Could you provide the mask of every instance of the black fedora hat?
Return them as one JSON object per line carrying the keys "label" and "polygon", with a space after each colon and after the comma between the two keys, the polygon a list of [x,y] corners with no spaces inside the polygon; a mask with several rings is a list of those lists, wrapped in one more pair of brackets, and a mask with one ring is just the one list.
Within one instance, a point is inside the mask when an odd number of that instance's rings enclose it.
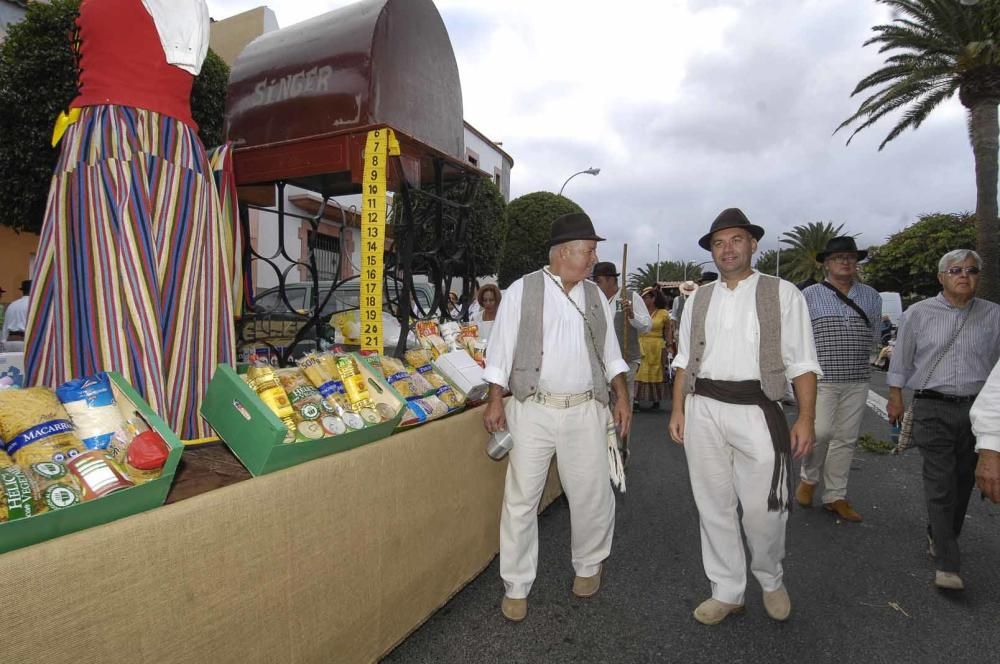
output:
{"label": "black fedora hat", "polygon": [[743,212],[737,208],[729,208],[722,211],[713,222],[708,233],[703,236],[699,241],[699,245],[706,250],[711,250],[710,240],[713,234],[718,231],[731,228],[744,228],[755,239],[759,241],[764,235],[764,230],[762,227],[752,224]]}
{"label": "black fedora hat", "polygon": [[714,281],[718,280],[719,276],[717,272],[711,271],[704,271],[701,275],[698,280],[699,283],[704,284]]}
{"label": "black fedora hat", "polygon": [[818,253],[816,257],[817,262],[822,263],[832,254],[841,253],[856,253],[858,262],[864,260],[869,256],[867,251],[858,249],[854,237],[850,236],[839,236],[829,240],[824,250]]}
{"label": "black fedora hat", "polygon": [[26,295],[30,292],[32,284],[32,280],[24,280],[21,284],[20,290]]}
{"label": "black fedora hat", "polygon": [[620,273],[618,272],[614,263],[605,261],[601,261],[596,264],[593,270],[593,277],[605,276],[606,277],[619,277]]}
{"label": "black fedora hat", "polygon": [[588,215],[582,212],[562,215],[553,221],[550,234],[549,247],[575,240],[585,240],[602,241],[606,238],[598,236]]}

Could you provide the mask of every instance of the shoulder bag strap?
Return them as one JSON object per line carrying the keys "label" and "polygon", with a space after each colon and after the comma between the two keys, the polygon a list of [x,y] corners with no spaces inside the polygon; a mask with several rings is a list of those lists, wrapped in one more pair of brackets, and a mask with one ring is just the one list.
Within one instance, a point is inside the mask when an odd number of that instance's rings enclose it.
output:
{"label": "shoulder bag strap", "polygon": [[827,281],[823,281],[821,284],[834,292],[837,297],[845,304],[847,305],[860,315],[869,329],[872,329],[872,324],[866,312],[852,299]]}

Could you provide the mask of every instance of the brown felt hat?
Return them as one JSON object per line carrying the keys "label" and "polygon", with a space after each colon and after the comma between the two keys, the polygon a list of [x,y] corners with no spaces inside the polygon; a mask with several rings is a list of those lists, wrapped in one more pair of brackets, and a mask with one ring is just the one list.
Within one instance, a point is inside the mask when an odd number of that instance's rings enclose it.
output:
{"label": "brown felt hat", "polygon": [[722,211],[713,222],[708,233],[703,236],[699,241],[699,245],[706,250],[711,250],[711,237],[715,232],[731,228],[743,228],[750,233],[753,238],[759,241],[764,235],[764,230],[762,227],[752,224],[743,212],[737,208],[729,208]]}
{"label": "brown felt hat", "polygon": [[595,264],[593,271],[593,277],[595,278],[601,276],[618,278],[620,275],[614,263],[606,261],[602,261]]}
{"label": "brown felt hat", "polygon": [[556,245],[576,240],[585,240],[602,241],[606,238],[598,236],[588,215],[582,212],[562,215],[554,220],[552,224],[549,244],[549,248]]}

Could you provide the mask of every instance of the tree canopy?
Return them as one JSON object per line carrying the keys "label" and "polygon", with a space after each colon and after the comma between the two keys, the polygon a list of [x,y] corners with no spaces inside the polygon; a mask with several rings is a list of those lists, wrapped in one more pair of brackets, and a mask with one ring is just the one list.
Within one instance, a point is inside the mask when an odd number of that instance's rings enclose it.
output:
{"label": "tree canopy", "polygon": [[507,288],[511,283],[525,274],[539,269],[548,263],[548,242],[553,220],[562,215],[582,211],[579,205],[566,197],[544,191],[540,191],[524,195],[510,202],[507,208],[507,233],[501,258],[498,279],[501,290]]}
{"label": "tree canopy", "polygon": [[920,216],[917,222],[890,236],[884,245],[870,248],[869,260],[860,266],[866,283],[880,291],[898,292],[907,300],[921,299],[936,295],[940,290],[937,274],[938,261],[947,252],[956,249],[976,249],[976,235],[974,217],[968,213],[958,214],[935,213]]}
{"label": "tree canopy", "polygon": [[862,79],[851,94],[867,94],[853,115],[840,124],[836,131],[855,126],[848,140],[888,115],[896,119],[896,123],[879,146],[880,150],[907,129],[918,129],[932,111],[957,93],[962,104],[968,111],[968,133],[973,152],[977,193],[976,218],[977,241],[984,271],[979,291],[988,299],[1000,302],[1000,222],[998,218],[998,103],[1000,99],[1000,0],[982,0],[972,4],[954,0],[876,0],[893,10],[892,23],[871,27],[874,34],[864,45],[876,45],[881,53],[888,53],[883,67]]}
{"label": "tree canopy", "polygon": [[649,263],[628,275],[628,285],[630,289],[639,290],[653,285],[658,281],[680,281],[685,279],[685,266],[687,266],[686,279],[697,281],[702,273],[702,267],[681,261],[666,260],[659,263]]}
{"label": "tree canopy", "polygon": [[754,266],[759,272],[770,275],[776,275],[779,268],[784,272],[784,266],[789,264],[792,256],[792,249],[781,248],[781,262],[779,267],[778,262],[778,251],[774,249],[767,250],[759,254]]}
{"label": "tree canopy", "polygon": [[811,222],[807,224],[795,226],[792,230],[782,234],[780,242],[789,246],[787,257],[783,248],[781,256],[780,276],[792,282],[799,282],[812,279],[818,282],[824,278],[822,265],[817,262],[817,255],[824,250],[829,240],[842,234],[843,224],[834,227],[831,222]]}
{"label": "tree canopy", "polygon": [[[52,175],[58,152],[50,146],[53,123],[60,112],[65,110],[77,93],[77,67],[73,41],[80,0],[54,0],[50,3],[29,2],[24,20],[9,26],[6,38],[0,45],[0,223],[18,230],[38,231],[43,218]],[[210,51],[203,65],[201,75],[195,79],[192,94],[192,114],[199,127],[202,140],[209,148],[223,141],[222,128],[229,68],[217,55]]]}

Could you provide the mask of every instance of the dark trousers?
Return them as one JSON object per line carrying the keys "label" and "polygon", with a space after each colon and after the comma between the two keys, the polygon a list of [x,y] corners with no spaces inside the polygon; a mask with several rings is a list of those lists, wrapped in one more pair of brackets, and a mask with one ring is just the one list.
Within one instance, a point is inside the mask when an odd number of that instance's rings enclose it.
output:
{"label": "dark trousers", "polygon": [[930,532],[937,556],[937,568],[944,571],[955,572],[960,571],[960,553],[958,542],[975,478],[975,472],[978,456],[974,449],[975,441],[969,417],[970,403],[959,404],[927,399],[918,399],[914,408],[913,440],[923,456],[923,480]]}

